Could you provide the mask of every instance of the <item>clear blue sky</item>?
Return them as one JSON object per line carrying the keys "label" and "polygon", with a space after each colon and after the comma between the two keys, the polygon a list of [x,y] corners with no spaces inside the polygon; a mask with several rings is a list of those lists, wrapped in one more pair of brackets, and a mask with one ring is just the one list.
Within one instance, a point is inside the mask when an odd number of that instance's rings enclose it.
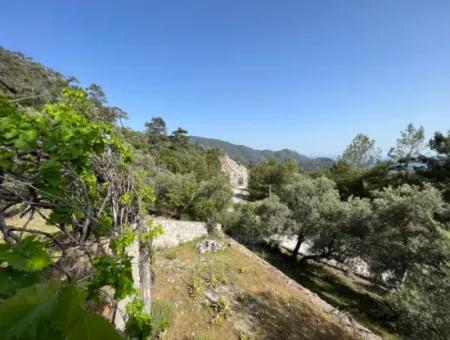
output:
{"label": "clear blue sky", "polygon": [[240,0],[130,1],[24,1],[2,1],[0,13],[0,45],[13,50],[19,50],[50,67],[78,78],[84,86],[95,81],[103,87],[113,105],[121,106],[131,114],[127,125],[142,130],[145,121],[155,115],[163,116],[171,129],[182,126],[194,135],[218,138],[258,148],[291,148],[308,155],[334,155],[340,153],[356,133],[363,132],[376,139],[385,152],[409,121],[424,126],[429,137],[436,130],[447,131],[450,127],[450,1],[381,0],[289,1]]}

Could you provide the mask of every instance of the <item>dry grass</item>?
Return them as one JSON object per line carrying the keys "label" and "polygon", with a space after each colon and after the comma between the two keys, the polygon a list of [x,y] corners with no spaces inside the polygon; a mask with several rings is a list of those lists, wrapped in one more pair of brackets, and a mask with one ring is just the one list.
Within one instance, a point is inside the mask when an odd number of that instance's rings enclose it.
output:
{"label": "dry grass", "polygon": [[400,338],[400,335],[396,334],[391,318],[390,312],[384,296],[386,292],[374,286],[366,280],[354,275],[347,275],[342,271],[324,264],[312,262],[302,267],[295,263],[287,252],[261,248],[259,249],[255,248],[254,251],[268,262],[279,269],[288,276],[309,290],[318,294],[321,298],[340,310],[348,312],[360,323],[373,331],[384,339],[394,340]]}
{"label": "dry grass", "polygon": [[[35,214],[32,218],[28,223],[26,227],[28,229],[33,229],[55,234],[59,231],[57,227],[46,224],[46,221],[39,214]],[[17,216],[6,220],[7,225],[14,226],[12,227],[22,228],[27,222],[30,216],[31,215],[27,214],[21,217]],[[3,237],[0,233],[0,242],[3,242]],[[24,235],[28,235],[25,232]]]}
{"label": "dry grass", "polygon": [[[175,315],[170,328],[165,335],[166,339],[194,340],[219,339],[327,339],[358,339],[358,336],[342,326],[335,316],[311,302],[311,298],[295,287],[289,285],[277,275],[237,247],[230,245],[223,250],[213,254],[201,255],[195,251],[196,241],[172,249],[160,252],[156,266],[156,281],[154,293],[156,299],[171,302],[175,307]],[[220,299],[219,303],[206,299],[205,295]]]}

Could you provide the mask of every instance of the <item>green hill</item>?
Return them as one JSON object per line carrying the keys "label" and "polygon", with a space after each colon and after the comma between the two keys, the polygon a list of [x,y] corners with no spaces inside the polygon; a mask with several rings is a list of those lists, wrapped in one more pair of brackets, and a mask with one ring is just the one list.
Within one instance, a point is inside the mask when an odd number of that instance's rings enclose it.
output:
{"label": "green hill", "polygon": [[281,160],[292,159],[296,161],[302,169],[306,171],[322,169],[326,169],[332,166],[334,162],[331,158],[320,157],[316,158],[310,158],[295,151],[288,149],[283,149],[278,151],[266,150],[258,150],[243,145],[239,145],[216,139],[193,136],[190,136],[191,140],[207,148],[216,148],[224,151],[234,160],[246,163],[255,164],[259,164],[271,156]]}
{"label": "green hill", "polygon": [[75,78],[68,78],[56,71],[48,68],[19,52],[13,52],[0,47],[0,92],[12,99],[20,99],[20,103],[25,106],[38,106],[41,104],[54,101],[60,94],[62,88],[70,83]]}

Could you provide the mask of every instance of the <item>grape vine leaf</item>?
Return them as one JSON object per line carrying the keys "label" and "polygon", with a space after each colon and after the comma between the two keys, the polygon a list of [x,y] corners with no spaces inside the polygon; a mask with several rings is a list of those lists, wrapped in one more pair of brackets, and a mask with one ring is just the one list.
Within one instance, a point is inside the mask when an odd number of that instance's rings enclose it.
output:
{"label": "grape vine leaf", "polygon": [[113,326],[100,316],[87,312],[84,307],[84,293],[75,285],[69,285],[62,287],[40,284],[19,290],[17,294],[0,305],[0,339],[10,340],[15,339],[37,339],[48,340],[59,339],[76,340],[80,339],[95,340],[118,340],[122,339]]}
{"label": "grape vine leaf", "polygon": [[18,289],[26,287],[39,282],[42,277],[42,272],[33,272],[19,271],[9,266],[4,268],[0,268],[0,297],[9,297],[15,294]]}
{"label": "grape vine leaf", "polygon": [[0,261],[6,261],[12,268],[23,271],[39,271],[53,263],[45,247],[45,243],[37,240],[32,236],[28,236],[21,241],[15,244],[0,244]]}

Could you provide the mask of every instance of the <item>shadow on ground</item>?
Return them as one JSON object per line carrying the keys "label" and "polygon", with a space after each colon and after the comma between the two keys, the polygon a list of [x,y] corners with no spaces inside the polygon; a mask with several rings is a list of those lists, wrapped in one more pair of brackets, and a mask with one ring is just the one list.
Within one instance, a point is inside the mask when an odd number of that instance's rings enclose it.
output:
{"label": "shadow on ground", "polygon": [[246,314],[253,317],[253,325],[258,330],[255,339],[312,339],[316,340],[345,339],[350,339],[350,335],[343,332],[342,326],[324,320],[323,315],[314,315],[314,311],[305,306],[305,304],[295,299],[287,301],[270,292],[263,292],[261,293],[249,294],[242,306]]}
{"label": "shadow on ground", "polygon": [[386,304],[380,291],[366,283],[355,281],[345,277],[344,273],[338,274],[336,270],[332,269],[323,264],[309,263],[300,267],[289,255],[281,253],[277,250],[262,248],[252,249],[265,260],[277,268],[304,287],[315,293],[337,309],[351,313],[354,318],[362,324],[384,337],[389,334],[393,335],[394,331],[392,324],[392,315],[389,308]]}

